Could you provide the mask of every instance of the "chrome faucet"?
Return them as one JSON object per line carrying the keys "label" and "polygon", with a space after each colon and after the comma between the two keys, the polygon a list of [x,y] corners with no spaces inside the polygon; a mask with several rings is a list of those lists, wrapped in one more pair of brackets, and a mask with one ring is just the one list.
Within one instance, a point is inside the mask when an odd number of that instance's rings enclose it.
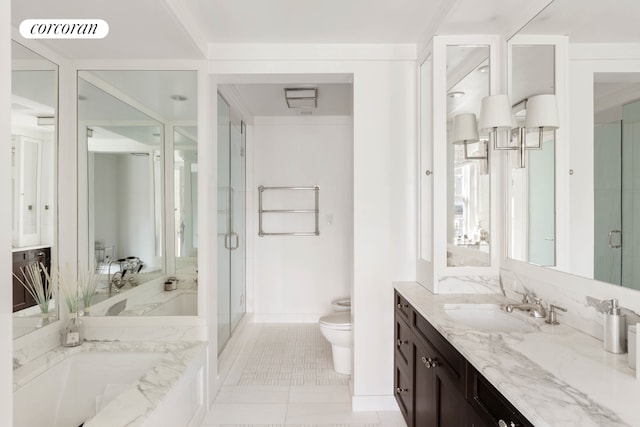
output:
{"label": "chrome faucet", "polygon": [[[115,261],[111,260],[108,266],[109,284],[108,297],[112,296],[113,288],[114,284],[118,290],[116,292],[125,285],[124,276],[126,274],[126,270],[119,269],[119,271],[115,271],[113,275],[111,275],[111,265]],[[119,260],[115,262],[121,263],[121,261]],[[118,276],[119,273],[119,278]]]}
{"label": "chrome faucet", "polygon": [[511,313],[515,309],[529,312],[532,317],[539,318],[546,318],[546,311],[542,303],[541,298],[535,297],[537,296],[533,293],[528,292],[524,294],[523,300],[521,304],[508,304],[504,306],[505,311]]}

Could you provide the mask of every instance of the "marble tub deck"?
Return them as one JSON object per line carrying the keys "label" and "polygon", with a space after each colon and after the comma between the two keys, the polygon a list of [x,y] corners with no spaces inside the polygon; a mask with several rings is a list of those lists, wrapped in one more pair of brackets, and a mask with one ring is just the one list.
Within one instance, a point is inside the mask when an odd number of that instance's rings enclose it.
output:
{"label": "marble tub deck", "polygon": [[501,295],[435,295],[415,282],[395,283],[395,288],[426,319],[526,417],[537,427],[552,426],[640,426],[640,411],[637,406],[637,401],[640,396],[640,381],[636,380],[634,371],[627,366],[627,354],[616,355],[605,352],[601,341],[565,325],[548,325],[541,319],[530,319],[535,331],[526,333],[518,332],[481,332],[450,318],[445,312],[445,304],[503,304],[509,300]]}
{"label": "marble tub deck", "polygon": [[129,352],[144,353],[160,353],[165,356],[142,376],[134,387],[128,388],[116,397],[85,426],[94,427],[141,426],[157,407],[164,397],[181,378],[198,355],[205,351],[207,343],[201,342],[85,342],[81,346],[69,348],[58,347],[40,357],[22,365],[14,363],[14,371],[13,386],[14,392],[67,357],[84,352],[117,353]]}

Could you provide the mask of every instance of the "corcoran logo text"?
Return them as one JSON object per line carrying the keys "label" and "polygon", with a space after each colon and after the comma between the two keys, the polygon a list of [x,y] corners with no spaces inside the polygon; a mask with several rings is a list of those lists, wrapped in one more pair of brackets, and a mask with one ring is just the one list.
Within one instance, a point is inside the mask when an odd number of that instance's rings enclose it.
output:
{"label": "corcoran logo text", "polygon": [[100,39],[105,37],[109,31],[109,26],[104,20],[98,19],[26,19],[20,25],[19,30],[21,35],[26,38],[33,39]]}

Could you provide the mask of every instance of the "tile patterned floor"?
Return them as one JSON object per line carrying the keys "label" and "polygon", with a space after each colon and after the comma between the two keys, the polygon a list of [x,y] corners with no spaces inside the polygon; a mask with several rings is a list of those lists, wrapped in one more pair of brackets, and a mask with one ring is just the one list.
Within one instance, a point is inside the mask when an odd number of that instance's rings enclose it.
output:
{"label": "tile patterned floor", "polygon": [[399,412],[352,412],[349,384],[349,376],[336,373],[332,368],[331,347],[322,336],[316,324],[250,324],[244,333],[250,334],[247,344],[241,351],[206,417],[202,427],[407,427]]}

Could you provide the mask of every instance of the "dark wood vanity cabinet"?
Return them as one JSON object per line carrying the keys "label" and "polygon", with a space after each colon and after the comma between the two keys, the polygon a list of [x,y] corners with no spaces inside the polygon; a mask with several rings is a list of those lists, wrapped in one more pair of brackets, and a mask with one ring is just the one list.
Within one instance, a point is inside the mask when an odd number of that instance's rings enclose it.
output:
{"label": "dark wood vanity cabinet", "polygon": [[[408,427],[445,427],[468,426],[480,427],[504,425],[510,427],[526,427],[532,425],[478,372],[473,367],[434,327],[412,308],[402,296],[395,292],[395,359],[394,375],[396,398]],[[501,419],[506,424],[499,424]]]}
{"label": "dark wood vanity cabinet", "polygon": [[[15,251],[12,254],[13,267],[12,272],[24,280],[20,269],[30,264],[42,262],[46,268],[50,271],[51,257],[51,247],[44,247],[34,249]],[[29,293],[15,277],[13,277],[13,312],[18,311],[36,305],[35,301]]]}

